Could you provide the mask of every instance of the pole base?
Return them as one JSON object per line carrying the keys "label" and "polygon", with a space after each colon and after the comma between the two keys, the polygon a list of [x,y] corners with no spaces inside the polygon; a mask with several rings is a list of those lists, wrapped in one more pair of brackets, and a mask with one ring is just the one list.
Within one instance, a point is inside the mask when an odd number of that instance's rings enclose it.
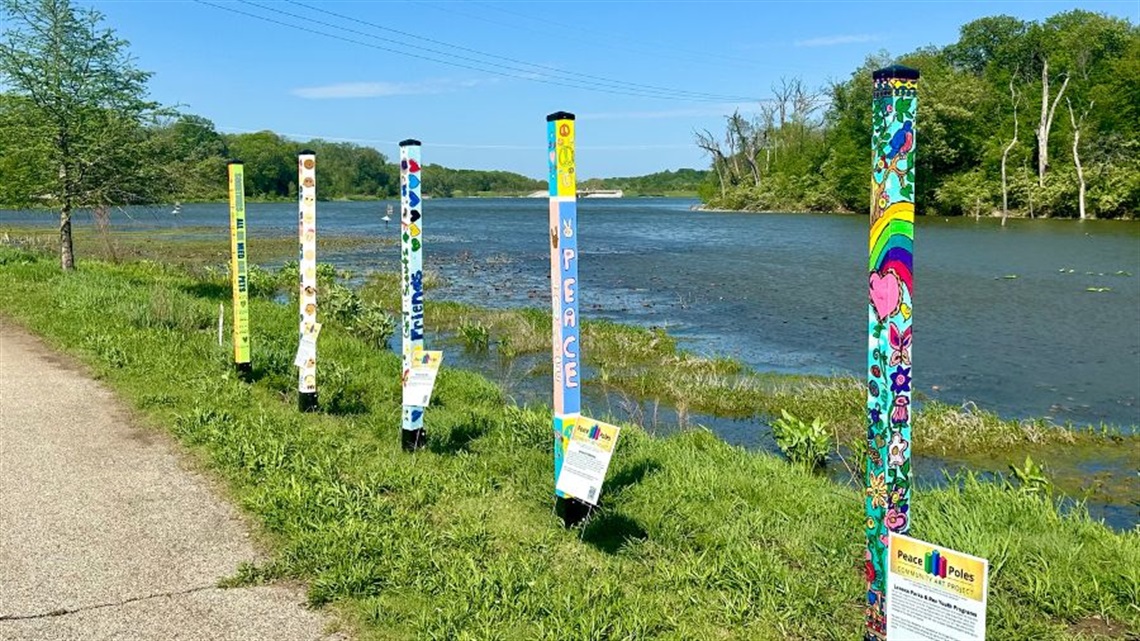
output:
{"label": "pole base", "polygon": [[409,452],[413,452],[425,446],[426,444],[426,432],[424,428],[414,429],[416,430],[401,429],[401,446],[404,451]]}
{"label": "pole base", "polygon": [[235,369],[240,379],[247,380],[252,373],[252,366],[250,362],[246,362],[242,363],[235,363]]}
{"label": "pole base", "polygon": [[316,392],[301,392],[298,396],[298,407],[301,412],[316,412],[318,408],[318,396]]}
{"label": "pole base", "polygon": [[564,527],[570,528],[581,523],[587,519],[593,511],[594,506],[572,497],[566,497],[556,496],[555,509],[556,514],[562,518]]}

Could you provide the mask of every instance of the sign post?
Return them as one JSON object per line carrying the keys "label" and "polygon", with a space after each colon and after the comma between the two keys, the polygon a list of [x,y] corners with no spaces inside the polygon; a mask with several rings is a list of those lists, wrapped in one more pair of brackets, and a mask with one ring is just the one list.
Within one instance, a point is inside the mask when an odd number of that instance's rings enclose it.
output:
{"label": "sign post", "polygon": [[896,65],[873,72],[873,171],[869,247],[869,341],[868,345],[867,462],[865,477],[865,516],[867,595],[865,641],[883,641],[888,633],[885,600],[894,597],[887,592],[888,550],[890,533],[904,534],[909,530],[912,481],[911,460],[912,329],[913,255],[917,90],[919,71]]}
{"label": "sign post", "polygon": [[230,207],[231,270],[233,310],[233,346],[235,367],[239,373],[244,374],[251,372],[251,355],[248,284],[246,220],[244,193],[244,167],[240,161],[231,161],[228,166],[229,201]]}
{"label": "sign post", "polygon": [[413,366],[423,348],[424,338],[424,303],[421,174],[421,144],[419,140],[408,139],[399,143],[400,151],[401,243],[401,258],[403,283],[402,314],[402,386],[405,390],[402,414],[401,445],[405,451],[414,451],[427,443],[423,422],[425,405],[408,404],[412,396],[406,393],[412,374]]}
{"label": "sign post", "polygon": [[[575,116],[567,112],[557,112],[547,116],[549,164],[549,202],[551,257],[552,330],[554,471],[556,486],[577,420],[581,413],[580,347],[578,291],[578,260],[575,159]],[[589,514],[590,505],[556,489],[556,511],[562,515],[565,524],[569,526],[581,521]]]}
{"label": "sign post", "polygon": [[300,318],[299,331],[299,347],[295,364],[299,367],[298,380],[299,409],[304,412],[316,411],[317,405],[316,365],[317,352],[316,344],[321,325],[317,321],[317,272],[316,249],[316,174],[315,169],[316,155],[313,151],[305,150],[298,155],[299,187],[299,268],[300,274],[299,297]]}

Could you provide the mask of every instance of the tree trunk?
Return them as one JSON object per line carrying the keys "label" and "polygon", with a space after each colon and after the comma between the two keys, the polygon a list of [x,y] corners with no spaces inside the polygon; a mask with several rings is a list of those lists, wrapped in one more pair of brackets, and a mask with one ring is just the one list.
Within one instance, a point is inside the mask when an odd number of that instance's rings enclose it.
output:
{"label": "tree trunk", "polygon": [[1008,215],[1008,195],[1007,162],[1009,153],[1018,141],[1018,118],[1017,114],[1018,100],[1014,87],[1013,79],[1011,78],[1010,84],[1011,100],[1013,106],[1014,126],[1013,138],[1009,144],[1004,148],[1002,157],[1001,166],[1002,191],[1003,196],[1002,227],[1006,226]]}
{"label": "tree trunk", "polygon": [[1050,107],[1049,100],[1049,93],[1048,60],[1045,60],[1042,69],[1042,88],[1041,117],[1037,131],[1038,151],[1038,167],[1039,187],[1044,187],[1045,174],[1048,168],[1048,139],[1057,106],[1069,82],[1069,78],[1066,74],[1062,85]]}
{"label": "tree trunk", "polygon": [[60,250],[61,268],[66,271],[75,269],[74,260],[74,253],[72,236],[71,209],[70,204],[65,204],[62,208],[60,214]]}
{"label": "tree trunk", "polygon": [[[1087,219],[1086,210],[1086,184],[1083,172],[1083,168],[1079,156],[1079,150],[1080,128],[1084,121],[1085,115],[1078,121],[1075,116],[1071,101],[1067,101],[1071,120],[1073,127],[1073,143],[1072,150],[1074,161],[1079,183],[1079,216],[1081,220]],[[1090,102],[1089,110],[1092,106]]]}

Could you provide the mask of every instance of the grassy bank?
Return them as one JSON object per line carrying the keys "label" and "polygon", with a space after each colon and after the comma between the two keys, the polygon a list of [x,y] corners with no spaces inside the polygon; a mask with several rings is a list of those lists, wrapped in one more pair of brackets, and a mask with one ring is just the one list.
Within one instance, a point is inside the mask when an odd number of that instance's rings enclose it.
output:
{"label": "grassy bank", "polygon": [[[216,227],[190,226],[175,228],[135,230],[118,229],[108,232],[101,231],[94,225],[84,223],[73,226],[73,239],[76,255],[111,262],[124,262],[146,260],[197,267],[214,267],[227,264],[230,259],[228,229]],[[59,245],[59,231],[54,227],[21,225],[17,226],[6,226],[0,234],[0,239],[6,238],[5,244],[45,253],[57,253]],[[256,241],[256,254],[250,253],[251,262],[274,262],[297,258],[298,239],[290,235],[268,235],[263,233],[249,235],[250,241]],[[362,236],[328,235],[321,238],[322,252],[334,252],[340,250],[394,245],[393,239]]]}
{"label": "grassy bank", "polygon": [[[365,639],[858,639],[862,598],[861,496],[777,458],[732,447],[699,429],[658,440],[627,426],[610,472],[605,507],[584,530],[565,531],[551,512],[551,447],[548,409],[509,407],[496,386],[471,372],[444,368],[426,418],[430,447],[412,457],[399,451],[399,357],[371,347],[331,321],[321,333],[321,413],[301,415],[295,410],[295,310],[262,297],[252,300],[255,370],[250,383],[238,380],[215,336],[217,306],[230,297],[227,283],[157,263],[110,264],[83,260],[77,273],[60,274],[51,257],[0,247],[0,311],[85,361],[153,425],[172,432],[228,483],[235,499],[261,526],[273,557],[263,566],[246,568],[234,583],[290,578],[307,581],[312,604],[334,606],[358,624]],[[1014,640],[1116,638],[1140,632],[1140,532],[1114,533],[1079,511],[1064,516],[1048,501],[963,477],[957,486],[917,494],[912,534],[989,558],[993,562],[989,638]]]}

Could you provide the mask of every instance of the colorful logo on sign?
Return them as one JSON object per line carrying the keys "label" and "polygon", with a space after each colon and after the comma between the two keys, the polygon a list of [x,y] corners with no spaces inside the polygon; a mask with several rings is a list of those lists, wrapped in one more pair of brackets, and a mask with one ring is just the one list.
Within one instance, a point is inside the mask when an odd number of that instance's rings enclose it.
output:
{"label": "colorful logo on sign", "polygon": [[926,553],[924,561],[924,568],[926,573],[941,578],[945,579],[947,576],[948,563],[946,558],[940,554],[938,550],[933,550]]}

